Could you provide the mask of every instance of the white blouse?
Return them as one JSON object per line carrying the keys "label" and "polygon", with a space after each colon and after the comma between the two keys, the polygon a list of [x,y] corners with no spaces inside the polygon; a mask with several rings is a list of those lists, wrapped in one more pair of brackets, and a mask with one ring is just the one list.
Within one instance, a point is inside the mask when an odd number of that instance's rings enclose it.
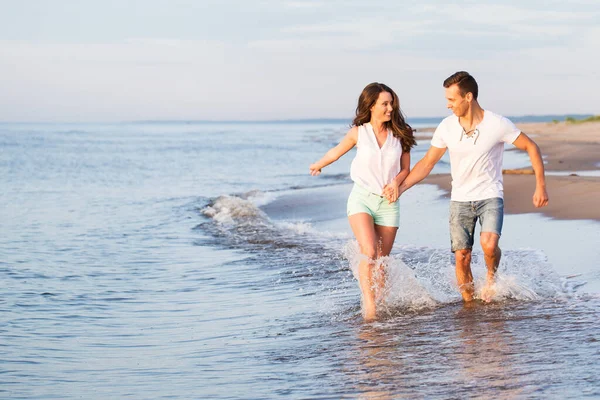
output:
{"label": "white blouse", "polygon": [[402,150],[401,141],[397,138],[388,130],[387,139],[380,149],[373,128],[369,122],[358,127],[358,138],[356,146],[357,150],[354,160],[352,161],[350,175],[352,180],[359,185],[375,194],[381,195],[383,191],[383,187],[394,179],[401,169],[401,160]]}

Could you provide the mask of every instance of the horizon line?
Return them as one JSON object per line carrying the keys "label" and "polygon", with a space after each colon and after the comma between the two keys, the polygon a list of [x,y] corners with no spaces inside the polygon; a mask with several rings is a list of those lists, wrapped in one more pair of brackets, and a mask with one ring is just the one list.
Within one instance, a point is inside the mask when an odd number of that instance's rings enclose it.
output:
{"label": "horizon line", "polygon": [[[237,124],[246,123],[256,124],[265,123],[302,123],[335,122],[351,122],[352,118],[325,117],[319,118],[301,118],[279,119],[246,119],[231,120],[217,119],[151,119],[129,120],[97,121],[0,121],[0,124],[145,124],[175,123],[184,124],[191,124],[200,123],[204,124],[213,123],[233,123]],[[563,120],[569,117],[576,118],[585,118],[595,115],[587,113],[582,114],[576,113],[569,113],[565,114],[528,114],[512,116],[505,116],[511,120],[522,120],[526,119],[531,120]],[[427,117],[416,117],[406,118],[407,122],[421,123],[434,122],[438,122],[447,117],[447,116]]]}

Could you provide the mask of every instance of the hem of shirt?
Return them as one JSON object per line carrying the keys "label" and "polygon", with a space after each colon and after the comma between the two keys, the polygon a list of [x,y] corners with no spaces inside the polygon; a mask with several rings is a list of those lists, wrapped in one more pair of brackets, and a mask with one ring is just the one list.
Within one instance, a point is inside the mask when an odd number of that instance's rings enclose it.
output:
{"label": "hem of shirt", "polygon": [[381,190],[380,192],[374,191],[371,187],[364,185],[365,184],[353,180],[353,183],[359,187],[365,190],[378,196],[381,196]]}
{"label": "hem of shirt", "polygon": [[499,198],[504,199],[503,197],[503,193],[500,194],[482,197],[477,197],[466,199],[463,198],[459,199],[453,198],[452,195],[450,201],[463,202],[469,202],[486,200],[494,198]]}

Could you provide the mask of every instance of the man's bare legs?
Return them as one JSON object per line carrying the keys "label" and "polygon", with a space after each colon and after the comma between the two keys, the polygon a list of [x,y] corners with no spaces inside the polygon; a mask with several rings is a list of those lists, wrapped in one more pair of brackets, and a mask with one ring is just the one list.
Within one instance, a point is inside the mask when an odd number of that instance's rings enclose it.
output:
{"label": "man's bare legs", "polygon": [[[374,224],[372,217],[368,214],[364,213],[358,213],[349,217],[349,221],[354,234],[359,244],[362,257],[358,267],[359,283],[362,294],[364,313],[364,317],[366,321],[370,321],[376,318],[376,302],[374,286],[382,287],[381,283],[373,281],[373,268],[375,264],[375,260],[384,254],[389,255],[398,228],[388,227],[382,227]],[[383,273],[378,275],[383,277]]]}
{"label": "man's bare legs", "polygon": [[456,277],[460,292],[464,301],[469,302],[473,300],[474,290],[473,278],[470,265],[471,263],[471,249],[463,249],[455,251],[456,269]]}
{"label": "man's bare legs", "polygon": [[498,246],[499,239],[499,235],[491,232],[482,232],[480,238],[482,249],[484,253],[485,262],[487,267],[486,284],[482,291],[482,300],[490,302],[496,291],[492,288],[495,282],[495,275],[498,268],[501,257],[501,250]]}
{"label": "man's bare legs", "polygon": [[[495,280],[495,276],[501,257],[501,251],[498,245],[499,239],[499,235],[489,232],[482,232],[480,238],[482,248],[487,269],[486,283],[482,291],[482,300],[489,302],[495,293],[493,287]],[[456,274],[458,286],[464,301],[468,302],[473,300],[474,290],[473,278],[471,268],[471,249],[463,249],[455,251],[456,267]]]}

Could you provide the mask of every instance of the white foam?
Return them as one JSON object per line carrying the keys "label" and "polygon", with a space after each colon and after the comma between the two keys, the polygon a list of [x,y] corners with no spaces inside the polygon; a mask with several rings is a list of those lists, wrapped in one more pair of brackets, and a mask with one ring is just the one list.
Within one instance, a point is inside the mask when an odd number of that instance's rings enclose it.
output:
{"label": "white foam", "polygon": [[[456,283],[454,257],[446,248],[421,247],[410,245],[397,247],[391,256],[376,261],[373,267],[375,274],[379,273],[381,265],[385,265],[385,285],[384,292],[378,295],[380,301],[378,306],[379,310],[406,309],[422,309],[461,301],[461,296]],[[542,299],[553,299],[569,297],[575,292],[576,285],[570,283],[553,269],[544,253],[539,250],[519,249],[505,251],[496,276],[492,301],[516,300],[525,301],[536,301]],[[486,275],[487,269],[482,252],[474,249],[471,264],[474,279],[476,298],[482,298],[482,291],[486,285]],[[351,240],[344,245],[342,252],[358,285],[358,265],[362,258],[356,240]]]}
{"label": "white foam", "polygon": [[203,214],[214,219],[217,222],[224,225],[231,225],[242,220],[255,219],[267,219],[266,215],[252,202],[235,196],[224,195],[217,198],[212,205],[205,207],[202,211]]}
{"label": "white foam", "polygon": [[297,234],[301,235],[310,234],[315,234],[319,232],[313,227],[311,223],[305,221],[301,221],[293,222],[286,221],[276,224],[283,229],[285,229]]}
{"label": "white foam", "polygon": [[281,229],[286,230],[293,234],[302,235],[310,235],[324,239],[348,239],[348,233],[344,231],[338,231],[324,230],[316,228],[311,222],[301,220],[299,221],[284,221],[276,222],[275,225]]}
{"label": "white foam", "polygon": [[274,241],[278,243],[306,242],[317,243],[323,247],[335,250],[339,248],[338,243],[348,238],[348,233],[343,231],[325,230],[315,227],[311,222],[302,220],[290,221],[274,221],[256,205],[257,199],[264,199],[261,192],[250,192],[241,196],[248,196],[248,198],[226,195],[220,196],[200,211],[206,216],[212,218],[215,223],[215,228],[222,232],[228,232],[240,240],[252,243],[258,236],[263,241]]}
{"label": "white foam", "polygon": [[[411,246],[404,246],[390,256],[377,260],[373,266],[375,281],[382,270],[385,275],[385,288],[376,296],[379,298],[378,309],[385,311],[400,308],[413,310],[433,307],[461,301],[461,296],[456,283],[454,257],[445,249],[422,248]],[[570,297],[574,292],[575,285],[569,284],[552,269],[542,251],[523,249],[506,251],[503,255],[493,288],[492,301],[516,300],[525,301],[535,301],[543,299],[553,299]],[[481,299],[483,290],[486,286],[486,268],[483,255],[480,251],[473,251],[471,266],[474,278],[475,297]],[[354,240],[346,242],[343,253],[348,262],[353,275],[358,285],[358,264],[365,257],[360,254],[358,243]]]}
{"label": "white foam", "polygon": [[[377,274],[382,273],[386,274],[384,280],[385,286],[378,295],[378,308],[382,310],[399,307],[413,309],[429,308],[435,306],[436,302],[419,282],[416,278],[413,271],[398,257],[391,256],[378,259],[372,267],[374,272],[373,278],[375,282],[380,278]],[[358,269],[359,263],[365,258],[360,253],[360,249],[356,240],[351,240],[346,243],[343,250],[344,256],[348,260],[350,269],[358,284]]]}
{"label": "white foam", "polygon": [[[544,253],[538,250],[522,249],[518,250],[507,250],[503,253],[496,277],[496,281],[492,288],[494,293],[491,300],[498,301],[506,299],[525,300],[536,300],[554,298],[562,298],[570,296],[572,292],[564,283],[564,279],[559,276],[549,263]],[[487,270],[482,252],[474,252],[474,257],[477,261],[472,263],[472,269],[474,277],[477,298],[482,298],[482,292],[486,285],[485,278]]]}
{"label": "white foam", "polygon": [[243,197],[252,202],[256,207],[260,207],[270,203],[277,199],[281,194],[277,192],[264,192],[255,190],[245,194]]}

